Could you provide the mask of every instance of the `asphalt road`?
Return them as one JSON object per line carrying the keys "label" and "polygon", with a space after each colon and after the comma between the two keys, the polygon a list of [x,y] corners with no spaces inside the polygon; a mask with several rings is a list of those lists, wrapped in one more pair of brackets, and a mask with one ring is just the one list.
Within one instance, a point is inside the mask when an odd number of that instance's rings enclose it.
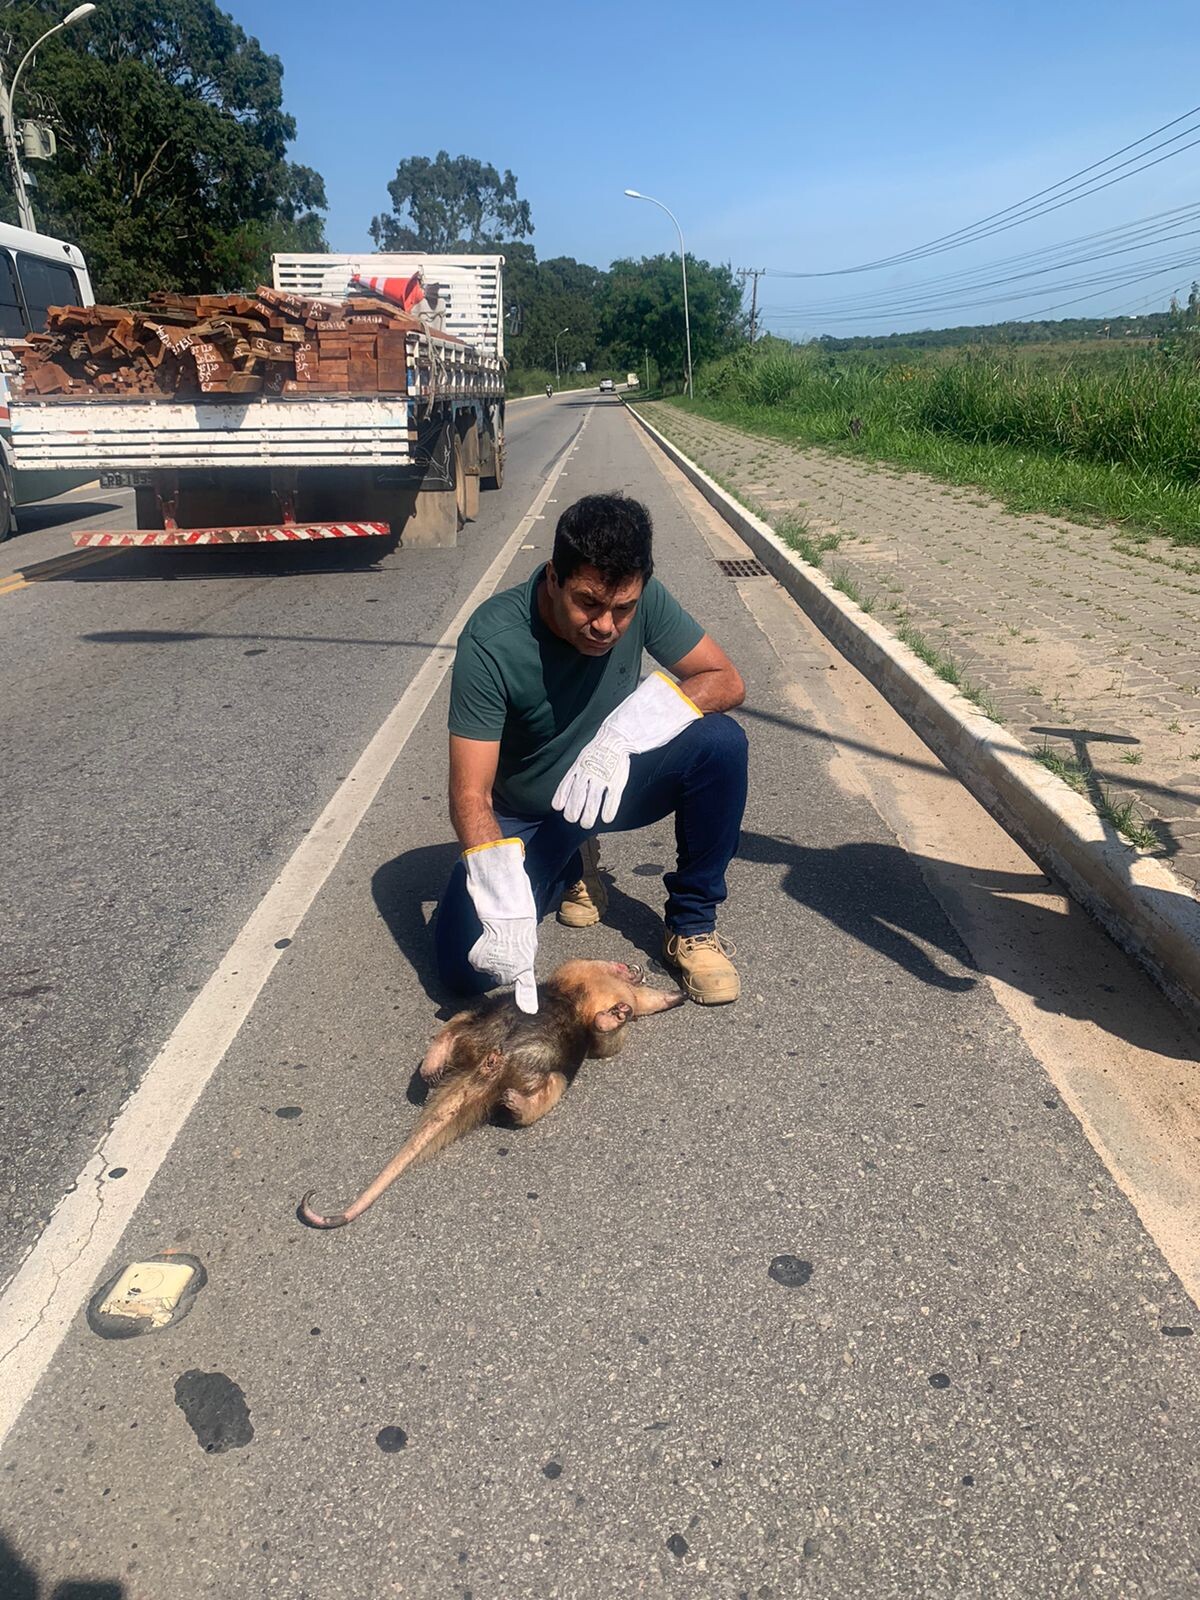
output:
{"label": "asphalt road", "polygon": [[[510,580],[545,558],[557,504],[596,488],[626,488],[653,510],[659,574],[739,662],[749,685],[752,797],[722,930],[737,943],[745,990],[738,1006],[647,1018],[620,1059],[588,1067],[554,1116],[528,1132],[491,1126],[411,1175],[352,1229],[318,1236],[293,1216],[305,1188],[330,1205],[349,1197],[391,1154],[415,1116],[409,1080],[443,1001],[430,972],[425,923],[453,854],[444,809],[443,684],[160,1168],[109,1267],[172,1247],[201,1258],[209,1281],[179,1326],[137,1341],[102,1341],[78,1315],[0,1458],[0,1594],[157,1600],[183,1592],[219,1596],[619,1597],[652,1594],[887,1596],[1192,1596],[1200,1585],[1195,1439],[1200,1418],[1194,1307],[977,967],[917,867],[863,791],[838,779],[826,739],[797,714],[797,683],[831,668],[816,642],[783,659],[616,402],[566,395],[512,409],[508,479],[454,552],[401,551],[367,571],[333,561],[284,571],[279,552],[118,556],[0,595],[5,670],[3,795],[9,830],[3,913],[6,1267],[14,1267],[141,1075],[587,419],[587,426]],[[545,924],[542,957],[654,955],[669,827],[612,841],[613,904],[606,928],[579,933]],[[25,569],[65,548],[64,522],[23,536],[0,554]]]}
{"label": "asphalt road", "polygon": [[133,526],[130,494],[84,490],[21,513],[23,533],[0,549],[0,572],[27,572],[39,580],[0,597],[2,667],[0,813],[8,820],[0,924],[3,1026],[0,1032],[0,1089],[11,1157],[0,1176],[0,1278],[10,1272],[194,992],[413,675],[577,425],[580,412],[534,401],[511,410],[509,474],[503,492],[481,495],[481,514],[455,550],[402,550],[364,569],[350,548],[130,552],[70,566],[70,529]]}

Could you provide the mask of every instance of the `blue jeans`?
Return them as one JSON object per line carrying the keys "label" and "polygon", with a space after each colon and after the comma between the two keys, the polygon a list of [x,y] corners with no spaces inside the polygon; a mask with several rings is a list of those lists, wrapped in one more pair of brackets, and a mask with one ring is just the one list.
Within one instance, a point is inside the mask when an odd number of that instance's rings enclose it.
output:
{"label": "blue jeans", "polygon": [[[560,902],[567,889],[582,876],[580,843],[598,832],[625,832],[651,825],[674,813],[677,854],[676,870],[663,876],[668,895],[664,918],[670,931],[687,937],[715,929],[716,909],[726,898],[725,870],[736,852],[747,793],[747,738],[741,726],[725,714],[711,713],[690,724],[665,747],[631,758],[629,778],[613,823],[597,822],[590,830],[567,822],[557,810],[545,816],[517,816],[496,808],[496,819],[505,837],[521,837],[539,919]],[[493,980],[471,968],[466,955],[483,932],[466,888],[465,866],[458,859],[438,907],[434,932],[436,962],[442,982],[457,994],[479,994],[494,986]]]}

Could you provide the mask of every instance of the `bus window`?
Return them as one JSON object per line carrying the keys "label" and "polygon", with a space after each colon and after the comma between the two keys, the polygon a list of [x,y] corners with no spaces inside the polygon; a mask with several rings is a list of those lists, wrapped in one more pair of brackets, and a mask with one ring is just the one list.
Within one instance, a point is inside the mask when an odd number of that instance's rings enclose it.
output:
{"label": "bus window", "polygon": [[42,332],[46,330],[48,308],[53,305],[80,305],[81,298],[75,274],[68,265],[50,261],[19,251],[16,259],[25,300],[29,315],[31,332]]}
{"label": "bus window", "polygon": [[23,308],[20,303],[15,267],[11,255],[6,251],[0,250],[0,338],[22,339],[26,331]]}

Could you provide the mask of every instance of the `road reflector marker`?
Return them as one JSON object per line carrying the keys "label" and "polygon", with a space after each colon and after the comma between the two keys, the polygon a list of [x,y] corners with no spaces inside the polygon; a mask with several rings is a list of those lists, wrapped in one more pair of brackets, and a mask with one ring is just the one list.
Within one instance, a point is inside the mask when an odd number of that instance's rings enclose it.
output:
{"label": "road reflector marker", "polygon": [[204,1267],[195,1257],[179,1254],[163,1255],[130,1263],[106,1282],[90,1300],[87,1310],[88,1321],[94,1332],[107,1339],[123,1339],[158,1331],[171,1326],[186,1316],[199,1291],[207,1281]]}

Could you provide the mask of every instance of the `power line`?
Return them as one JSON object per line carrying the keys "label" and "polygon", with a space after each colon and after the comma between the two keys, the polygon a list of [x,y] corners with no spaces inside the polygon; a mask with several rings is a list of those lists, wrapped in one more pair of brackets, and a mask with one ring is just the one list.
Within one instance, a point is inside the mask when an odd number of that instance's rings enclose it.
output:
{"label": "power line", "polygon": [[[1147,281],[1152,278],[1166,276],[1182,269],[1187,270],[1195,261],[1195,256],[1189,256],[1170,266],[1164,267],[1141,276],[1129,278],[1125,282],[1109,286],[1114,289],[1118,289]],[[1016,321],[1027,321],[1038,320],[1052,311],[1063,309],[1097,297],[1103,290],[1098,290],[1093,293],[1081,296],[1077,299],[1065,301],[1028,313],[1021,317],[1009,319]]]}
{"label": "power line", "polygon": [[[1000,295],[930,304],[903,306],[885,306],[827,313],[817,308],[803,308],[788,312],[775,311],[773,321],[783,317],[809,324],[841,324],[891,316],[907,317],[983,308],[1012,301],[1013,293],[1008,291]],[[1102,273],[1060,283],[1051,292],[1088,288],[1092,293],[1080,296],[1079,300],[1093,298],[1109,286],[1117,289],[1164,274],[1190,270],[1196,260],[1195,251],[1183,256],[1157,259],[1153,264],[1143,263],[1145,270],[1134,276],[1126,276],[1128,265]],[[1045,307],[1042,312],[1028,314],[1035,318],[1056,307]],[[1015,315],[1006,320],[1026,320]],[[1058,304],[1075,304],[1077,299]]]}
{"label": "power line", "polygon": [[[769,276],[804,279],[852,275],[898,265],[953,250],[1030,221],[1106,189],[1200,144],[1199,138],[1149,162],[1144,158],[1200,130],[1200,122],[1112,167],[1117,158],[1200,113],[1200,105],[1125,146],[1027,197],[962,228],[896,254],[848,267],[814,272],[799,272],[768,269]],[[1090,172],[1108,181],[1075,184],[1076,179],[1085,178]]]}
{"label": "power line", "polygon": [[[1197,230],[1185,225],[1200,221],[1200,202],[1193,203],[1113,228],[949,274],[942,274],[905,288],[831,299],[811,308],[814,313],[827,315],[840,311],[919,310],[933,298],[963,292],[982,291],[1137,252],[1194,235]],[[1104,243],[1109,248],[1088,250],[1086,246]],[[808,315],[808,306],[794,309]],[[777,314],[785,308],[774,307]]]}

